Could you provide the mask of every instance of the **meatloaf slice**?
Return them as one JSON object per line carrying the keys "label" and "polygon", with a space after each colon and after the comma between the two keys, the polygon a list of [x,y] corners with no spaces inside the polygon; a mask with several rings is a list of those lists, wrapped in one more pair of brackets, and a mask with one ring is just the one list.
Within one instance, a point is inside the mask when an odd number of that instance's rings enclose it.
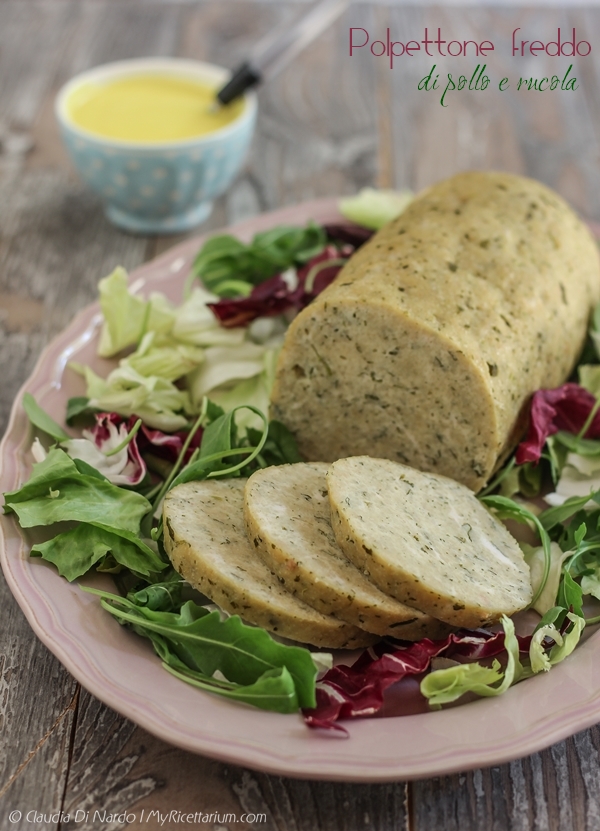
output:
{"label": "meatloaf slice", "polygon": [[303,463],[291,465],[273,466],[257,471],[248,479],[245,490],[244,510],[248,535],[256,550],[270,570],[274,572],[288,590],[324,614],[332,614],[367,631],[408,640],[418,640],[423,637],[439,638],[447,634],[450,627],[382,592],[349,561],[337,544],[331,526],[329,501],[326,481],[327,463]]}
{"label": "meatloaf slice", "polygon": [[329,648],[356,648],[372,644],[376,637],[333,617],[320,613],[287,591],[257,555],[247,539],[243,517],[243,495],[245,479],[213,480],[185,483],[174,488],[166,495],[163,512],[166,550],[176,570],[192,585],[229,613],[238,615],[245,621],[292,640]]}
{"label": "meatloaf slice", "polygon": [[333,530],[338,543],[352,562],[385,592],[455,626],[475,627],[496,621],[503,615],[511,615],[529,605],[532,594],[528,567],[517,542],[467,487],[440,475],[424,473],[392,461],[367,457],[353,457],[334,462],[327,475]]}

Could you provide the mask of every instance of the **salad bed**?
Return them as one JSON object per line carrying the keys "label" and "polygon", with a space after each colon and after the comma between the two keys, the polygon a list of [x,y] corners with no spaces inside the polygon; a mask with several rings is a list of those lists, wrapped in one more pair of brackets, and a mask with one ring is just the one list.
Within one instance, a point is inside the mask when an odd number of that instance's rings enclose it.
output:
{"label": "salad bed", "polygon": [[[187,589],[169,568],[160,545],[160,521],[150,521],[166,489],[181,481],[214,476],[245,475],[257,466],[298,461],[293,442],[281,424],[267,424],[260,407],[248,406],[248,399],[225,412],[204,394],[192,397],[193,382],[201,389],[198,366],[187,369],[199,353],[191,350],[232,349],[246,342],[267,350],[278,348],[267,337],[261,344],[244,329],[241,341],[215,344],[207,338],[240,337],[239,326],[221,327],[206,316],[204,343],[166,343],[162,336],[174,332],[173,311],[157,297],[145,302],[122,292],[124,275],[117,273],[104,290],[105,327],[100,343],[105,355],[128,347],[134,350],[107,379],[100,379],[84,367],[89,395],[69,403],[68,424],[89,416],[94,420],[81,439],[72,439],[29,399],[24,402],[32,422],[58,446],[47,451],[36,443],[38,463],[28,484],[6,497],[7,510],[16,513],[23,528],[60,522],[79,523],[34,548],[36,553],[55,563],[68,579],[75,579],[91,567],[114,573],[120,594],[102,593],[101,603],[116,617],[149,639],[167,667],[187,680],[225,696],[285,712],[313,705],[316,688],[319,707],[306,718],[313,726],[330,726],[339,718],[376,712],[386,688],[409,673],[421,674],[441,655],[455,664],[429,673],[420,686],[433,705],[449,702],[469,690],[494,696],[527,674],[548,668],[571,652],[582,629],[581,593],[593,595],[599,514],[583,510],[589,495],[541,515],[537,526],[549,530],[553,546],[540,530],[545,546],[531,551],[532,561],[543,564],[535,602],[557,585],[549,612],[530,641],[516,640],[508,620],[502,633],[460,633],[441,643],[423,642],[410,648],[387,642],[350,669],[335,668],[315,685],[317,668],[307,649],[278,644],[264,633],[185,597]],[[579,421],[571,414],[569,392],[556,393],[564,405],[554,420],[546,418],[546,430],[553,433],[543,452],[542,464],[550,467],[561,490],[579,455],[589,461],[600,455],[595,441],[595,397],[575,384]],[[529,499],[541,487],[540,464],[518,465],[511,461],[496,483],[505,496],[488,499],[490,506],[534,523],[534,512],[508,498],[518,492]],[[275,326],[286,325],[276,315],[302,301],[290,278],[278,275],[268,296]],[[247,396],[251,380],[257,395],[269,387],[264,363],[259,371],[224,389],[220,384],[212,398]],[[249,314],[244,302],[258,299],[248,296],[224,300]],[[177,383],[182,365],[189,382],[185,390]],[[477,661],[502,657],[497,666],[485,667]],[[110,296],[118,297],[111,331]],[[338,265],[321,266],[313,280]],[[126,328],[133,330],[134,342],[126,343]],[[206,304],[195,300],[199,314],[206,312]],[[265,307],[260,309],[258,323],[264,327]],[[315,229],[309,226],[304,237],[314,239]],[[532,418],[532,426],[542,435],[538,420]],[[562,417],[572,418],[570,432]],[[179,332],[185,331],[175,313]]]}

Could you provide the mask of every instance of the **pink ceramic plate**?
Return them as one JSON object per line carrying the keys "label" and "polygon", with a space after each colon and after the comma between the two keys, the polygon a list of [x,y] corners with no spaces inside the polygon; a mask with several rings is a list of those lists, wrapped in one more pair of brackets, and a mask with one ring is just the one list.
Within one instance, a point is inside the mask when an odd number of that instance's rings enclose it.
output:
{"label": "pink ceramic plate", "polygon": [[[102,611],[96,598],[61,579],[52,567],[28,557],[28,548],[12,518],[1,517],[3,570],[11,589],[37,635],[81,683],[102,701],[159,737],[182,748],[226,761],[282,775],[333,780],[376,781],[421,778],[505,762],[541,749],[600,720],[600,633],[593,636],[547,675],[531,678],[497,699],[482,700],[445,711],[395,718],[348,721],[349,740],[310,731],[299,717],[267,713],[234,704],[194,689],[165,672],[145,641],[122,628],[110,615]],[[20,402],[24,391],[30,391],[47,411],[62,423],[68,396],[82,393],[81,382],[65,365],[72,359],[91,365],[102,374],[110,365],[95,356],[95,342],[99,324],[98,305],[84,309],[65,332],[45,349],[34,371],[16,400],[8,429],[0,448],[0,487],[3,492],[14,489],[29,475],[31,432]],[[132,274],[132,282],[142,294],[156,289],[179,301],[183,282],[200,241],[196,238],[177,247]],[[302,224],[308,219],[338,221],[334,200],[314,202],[264,215],[231,229],[244,240],[256,232],[283,223]]]}

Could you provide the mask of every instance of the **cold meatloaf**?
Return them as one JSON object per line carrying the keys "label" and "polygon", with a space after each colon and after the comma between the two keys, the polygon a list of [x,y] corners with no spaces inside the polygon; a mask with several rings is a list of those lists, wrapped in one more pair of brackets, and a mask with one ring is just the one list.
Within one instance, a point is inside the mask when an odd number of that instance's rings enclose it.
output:
{"label": "cold meatloaf", "polygon": [[514,446],[523,431],[525,403],[536,389],[560,385],[568,376],[582,347],[591,308],[600,298],[600,267],[597,247],[585,225],[558,195],[538,182],[506,173],[468,172],[439,183],[425,192],[396,220],[386,226],[352,257],[331,286],[296,317],[289,329],[280,355],[272,398],[271,416],[284,422],[295,435],[306,460],[328,461],[364,454],[396,460],[424,470],[448,475],[477,491]]}

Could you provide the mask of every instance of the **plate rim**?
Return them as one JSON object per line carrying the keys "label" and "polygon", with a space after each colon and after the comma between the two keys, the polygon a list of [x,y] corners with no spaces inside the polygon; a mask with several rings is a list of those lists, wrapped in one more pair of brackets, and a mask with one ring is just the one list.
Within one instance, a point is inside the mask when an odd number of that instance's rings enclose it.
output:
{"label": "plate rim", "polygon": [[[248,714],[245,721],[259,725],[284,718],[303,731],[298,751],[289,756],[283,749],[258,744],[251,728],[247,736],[231,739],[185,730],[165,713],[164,703],[138,702],[87,658],[82,645],[72,632],[69,653],[48,598],[40,596],[40,606],[34,606],[14,568],[14,561],[22,562],[24,570],[50,567],[38,561],[30,562],[27,545],[11,515],[0,515],[0,562],[8,585],[35,634],[82,686],[110,707],[167,743],[228,763],[295,778],[376,783],[438,776],[505,763],[538,751],[600,721],[600,682],[573,710],[567,703],[542,719],[486,746],[471,744],[440,747],[410,759],[364,757],[366,733],[389,734],[390,719],[367,719],[344,723],[351,737],[349,743],[330,736],[316,735],[304,726],[300,716],[261,713],[260,720],[255,711],[226,701],[194,689],[194,695],[202,697],[209,710]],[[43,377],[53,354],[61,355],[93,326],[100,307],[96,301],[81,309],[71,322],[44,347],[33,369],[15,396],[6,431],[0,443],[0,484],[3,492],[9,456],[13,456],[18,474],[18,457],[31,430],[21,406],[24,392],[52,387],[53,381]],[[279,223],[304,221],[312,215],[319,221],[342,221],[335,199],[319,199],[261,214],[231,226],[189,238],[130,272],[130,283],[143,279],[165,281],[172,265],[196,250],[205,238],[226,232],[244,237]],[[468,713],[479,714],[497,709],[509,709],[518,686],[499,699],[480,700],[464,706]],[[432,719],[461,720],[458,708],[441,712],[391,718],[407,729],[423,719]],[[579,653],[600,652],[600,631],[577,649],[566,669],[573,667]],[[561,665],[553,669],[552,675],[527,680],[529,685],[554,680],[553,687],[572,674]],[[159,660],[150,652],[153,663]],[[69,586],[80,592],[75,583]]]}

